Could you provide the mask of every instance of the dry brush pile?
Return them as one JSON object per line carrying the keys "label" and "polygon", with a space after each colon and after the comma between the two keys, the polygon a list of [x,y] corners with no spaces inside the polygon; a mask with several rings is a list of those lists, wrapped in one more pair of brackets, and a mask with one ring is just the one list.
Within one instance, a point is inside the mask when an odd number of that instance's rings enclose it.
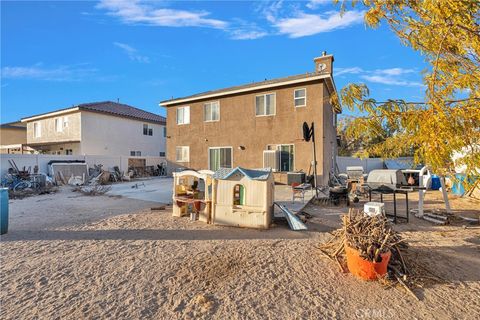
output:
{"label": "dry brush pile", "polygon": [[385,217],[381,216],[370,217],[363,214],[362,212],[351,209],[348,215],[343,216],[343,227],[332,232],[333,236],[327,243],[321,244],[318,248],[321,253],[337,263],[343,273],[349,272],[346,266],[346,262],[345,245],[357,251],[363,259],[373,262],[381,262],[381,254],[391,251],[391,257],[388,266],[388,273],[383,277],[378,280],[388,288],[398,285],[402,286],[406,291],[417,299],[419,299],[412,289],[422,288],[429,283],[441,281],[441,278],[435,275],[418,261],[418,256],[409,247],[408,243],[402,239],[399,233],[394,230],[392,225]]}

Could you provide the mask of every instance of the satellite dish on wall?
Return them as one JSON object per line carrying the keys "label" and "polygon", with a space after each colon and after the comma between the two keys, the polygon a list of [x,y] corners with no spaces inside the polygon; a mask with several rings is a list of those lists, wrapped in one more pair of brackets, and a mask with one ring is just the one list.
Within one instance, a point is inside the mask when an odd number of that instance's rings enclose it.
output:
{"label": "satellite dish on wall", "polygon": [[327,66],[325,63],[319,63],[317,66],[317,70],[318,72],[322,72],[326,70]]}

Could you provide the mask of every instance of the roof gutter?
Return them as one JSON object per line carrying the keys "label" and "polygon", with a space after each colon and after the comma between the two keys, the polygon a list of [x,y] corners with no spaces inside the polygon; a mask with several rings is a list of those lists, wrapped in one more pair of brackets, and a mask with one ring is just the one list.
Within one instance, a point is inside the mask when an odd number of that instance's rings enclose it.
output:
{"label": "roof gutter", "polygon": [[330,79],[333,83],[333,80],[330,74],[323,74],[315,76],[292,80],[255,86],[239,89],[209,94],[188,98],[184,98],[162,101],[158,105],[167,107],[171,105],[189,102],[197,100],[219,97],[220,96],[228,95],[258,90],[287,85],[323,79]]}
{"label": "roof gutter", "polygon": [[79,107],[74,107],[68,109],[52,112],[38,115],[21,119],[21,122],[27,122],[50,117],[63,114],[68,113],[79,110]]}

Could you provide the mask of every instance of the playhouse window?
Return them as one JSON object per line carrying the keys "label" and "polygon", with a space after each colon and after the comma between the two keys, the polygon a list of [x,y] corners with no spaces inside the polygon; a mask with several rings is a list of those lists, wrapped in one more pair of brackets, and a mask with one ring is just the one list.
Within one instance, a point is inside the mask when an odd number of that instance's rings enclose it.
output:
{"label": "playhouse window", "polygon": [[234,186],[234,205],[245,205],[245,189],[243,185],[238,184]]}

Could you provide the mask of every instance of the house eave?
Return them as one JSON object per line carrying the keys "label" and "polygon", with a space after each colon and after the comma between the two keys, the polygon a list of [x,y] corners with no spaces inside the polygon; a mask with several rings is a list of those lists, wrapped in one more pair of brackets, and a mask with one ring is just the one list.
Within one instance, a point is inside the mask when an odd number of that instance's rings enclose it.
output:
{"label": "house eave", "polygon": [[37,120],[51,117],[73,112],[78,111],[79,111],[79,107],[72,107],[74,108],[70,108],[42,114],[21,119],[21,122],[28,122]]}
{"label": "house eave", "polygon": [[198,100],[202,100],[207,99],[223,96],[248,92],[277,87],[288,85],[297,84],[314,81],[316,80],[329,79],[332,83],[335,89],[332,78],[330,74],[322,74],[315,76],[302,78],[300,79],[288,80],[280,82],[248,87],[246,88],[237,89],[215,93],[202,95],[189,98],[183,98],[163,101],[158,104],[161,106],[168,107],[168,106],[186,103]]}

